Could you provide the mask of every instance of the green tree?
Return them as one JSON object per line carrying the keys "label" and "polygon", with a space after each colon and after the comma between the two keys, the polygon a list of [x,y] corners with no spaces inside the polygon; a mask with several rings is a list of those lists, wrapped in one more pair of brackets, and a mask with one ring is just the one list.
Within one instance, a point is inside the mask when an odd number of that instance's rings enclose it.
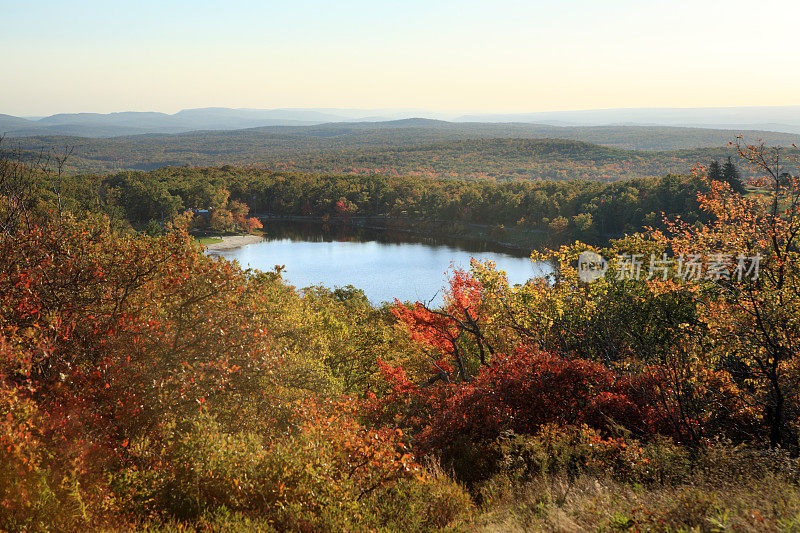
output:
{"label": "green tree", "polygon": [[708,178],[713,181],[723,181],[723,177],[722,168],[718,161],[714,160],[709,164],[708,173]]}
{"label": "green tree", "polygon": [[729,156],[726,163],[722,166],[722,181],[729,183],[733,191],[743,195],[746,191],[739,172],[735,164],[731,162],[731,157]]}

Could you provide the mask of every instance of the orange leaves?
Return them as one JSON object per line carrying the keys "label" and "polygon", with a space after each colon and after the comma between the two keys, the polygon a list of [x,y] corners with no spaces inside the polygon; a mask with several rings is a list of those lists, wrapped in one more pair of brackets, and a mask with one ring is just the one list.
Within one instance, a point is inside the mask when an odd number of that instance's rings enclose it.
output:
{"label": "orange leaves", "polygon": [[391,312],[400,320],[408,326],[412,338],[416,341],[425,343],[446,353],[451,353],[453,348],[458,331],[454,321],[445,316],[433,312],[417,301],[410,309],[397,300]]}
{"label": "orange leaves", "polygon": [[482,295],[482,287],[478,281],[467,273],[462,269],[456,269],[449,281],[450,289],[446,296],[447,301],[452,308],[460,314],[463,314],[465,318],[473,320],[477,318],[478,310]]}
{"label": "orange leaves", "polygon": [[[716,277],[707,275],[697,283],[651,284],[650,289],[664,294],[671,292],[690,296],[697,307],[697,322],[703,329],[703,345],[689,348],[701,358],[702,364],[694,372],[697,376],[697,393],[725,405],[725,409],[719,409],[707,414],[710,419],[721,418],[720,412],[730,413],[730,419],[721,424],[734,434],[759,434],[753,423],[761,415],[763,426],[759,438],[768,438],[773,446],[783,443],[789,429],[788,412],[796,413],[800,402],[796,389],[800,348],[798,293],[800,282],[798,229],[800,225],[800,178],[797,158],[785,158],[781,148],[770,148],[760,144],[745,144],[740,137],[734,144],[742,159],[760,177],[751,181],[752,190],[736,194],[728,183],[711,181],[707,192],[698,195],[700,207],[713,218],[704,225],[690,224],[680,220],[668,223],[664,232],[652,234],[653,240],[671,251],[675,257],[693,254],[701,258],[728,258],[725,266],[732,273],[737,269],[740,275]],[[758,257],[758,275],[744,274],[744,259]],[[796,439],[790,437],[793,447]]]}
{"label": "orange leaves", "polygon": [[414,386],[407,378],[405,370],[401,367],[392,367],[388,365],[379,358],[377,362],[378,367],[385,379],[390,382],[393,390],[393,393],[399,395],[406,394],[414,388]]}
{"label": "orange leaves", "polygon": [[[166,410],[181,411],[184,399],[197,400],[199,405],[240,378],[244,368],[250,373],[257,372],[267,356],[268,337],[261,333],[265,325],[253,320],[255,300],[250,298],[255,289],[246,275],[223,261],[204,257],[186,234],[175,233],[155,239],[133,239],[110,230],[106,224],[91,221],[77,222],[67,219],[48,226],[44,232],[36,226],[18,234],[0,236],[0,269],[12,275],[0,277],[0,340],[7,348],[2,355],[0,371],[21,382],[23,375],[37,389],[40,405],[62,420],[52,425],[52,433],[71,439],[81,434],[103,442],[110,437],[150,430]],[[177,366],[181,359],[193,363],[190,371]]]}
{"label": "orange leaves", "polygon": [[254,233],[256,230],[264,228],[260,220],[254,217],[250,217],[245,220],[242,229],[249,233]]}
{"label": "orange leaves", "polygon": [[468,378],[466,369],[468,352],[473,344],[477,347],[480,364],[488,364],[488,357],[493,351],[482,330],[484,317],[482,308],[483,288],[476,279],[461,269],[455,269],[449,281],[449,290],[444,294],[445,306],[437,310],[431,309],[418,301],[409,308],[397,301],[390,311],[408,328],[412,339],[433,349],[437,353],[431,354],[431,373],[449,379],[449,375],[455,372],[458,379],[464,380]]}

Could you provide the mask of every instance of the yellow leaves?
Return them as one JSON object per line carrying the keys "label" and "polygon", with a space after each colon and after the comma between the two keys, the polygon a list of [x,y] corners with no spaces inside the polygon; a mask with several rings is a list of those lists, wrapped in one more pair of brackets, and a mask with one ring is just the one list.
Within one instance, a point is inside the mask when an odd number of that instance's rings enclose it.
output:
{"label": "yellow leaves", "polygon": [[564,302],[560,300],[556,300],[553,302],[554,306],[556,314],[557,314],[558,318],[563,318],[564,314]]}

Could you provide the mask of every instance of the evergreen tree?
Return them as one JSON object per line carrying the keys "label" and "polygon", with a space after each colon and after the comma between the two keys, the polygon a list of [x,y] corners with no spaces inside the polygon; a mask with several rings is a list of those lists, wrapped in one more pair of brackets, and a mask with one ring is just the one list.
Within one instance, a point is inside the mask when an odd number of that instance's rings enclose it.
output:
{"label": "evergreen tree", "polygon": [[743,195],[746,191],[738,170],[739,169],[732,163],[730,155],[722,168],[722,181],[726,181],[730,184],[733,191]]}
{"label": "evergreen tree", "polygon": [[722,181],[722,169],[718,161],[715,160],[710,163],[708,170],[708,178],[713,181]]}

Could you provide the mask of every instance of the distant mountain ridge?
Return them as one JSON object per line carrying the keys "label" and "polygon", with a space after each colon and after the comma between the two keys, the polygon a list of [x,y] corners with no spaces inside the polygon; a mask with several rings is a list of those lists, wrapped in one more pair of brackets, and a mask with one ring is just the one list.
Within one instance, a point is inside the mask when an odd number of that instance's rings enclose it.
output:
{"label": "distant mountain ridge", "polygon": [[699,108],[637,108],[607,109],[501,114],[475,114],[463,115],[454,119],[458,122],[513,122],[536,123],[564,126],[670,126],[741,130],[761,130],[792,133],[800,133],[800,105],[795,106],[770,106]]}
{"label": "distant mountain ridge", "polygon": [[288,108],[282,109],[237,109],[216,107],[212,108],[184,109],[173,114],[154,112],[76,113],[61,113],[37,119],[30,119],[0,114],[0,134],[4,133],[11,137],[50,135],[63,135],[91,137],[111,137],[158,133],[164,134],[214,130],[233,130],[272,126],[297,126],[356,121],[388,121],[409,119],[421,114],[426,114],[433,118],[445,116],[418,110],[321,109]]}
{"label": "distant mountain ridge", "polygon": [[154,112],[78,113],[62,113],[35,119],[0,114],[0,133],[13,137],[56,135],[103,138],[144,134],[173,134],[197,131],[232,130],[266,127],[317,126],[327,124],[356,123],[371,124],[386,123],[395,127],[448,127],[447,124],[481,123],[504,124],[511,129],[526,125],[569,127],[593,127],[662,126],[740,131],[756,130],[800,134],[800,106],[774,106],[769,107],[693,108],[645,108],[539,112],[531,113],[454,115],[415,109],[348,109],[326,108],[239,109],[215,107],[211,108],[185,109],[173,114]]}

